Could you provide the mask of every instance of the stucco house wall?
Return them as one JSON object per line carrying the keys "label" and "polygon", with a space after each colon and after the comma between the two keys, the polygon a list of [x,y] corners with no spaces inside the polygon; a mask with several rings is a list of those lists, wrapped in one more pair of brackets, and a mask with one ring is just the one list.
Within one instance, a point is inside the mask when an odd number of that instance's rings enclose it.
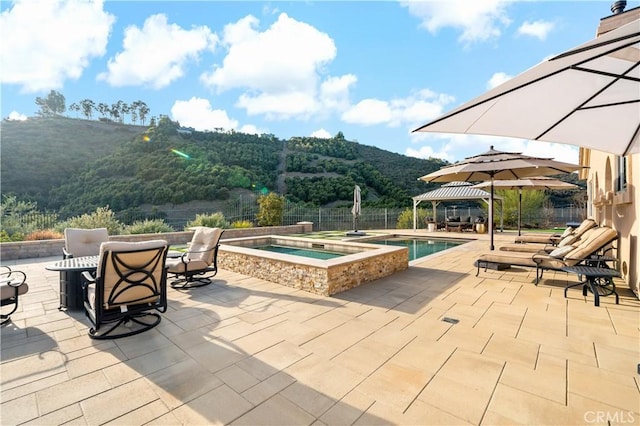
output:
{"label": "stucco house wall", "polygon": [[[587,180],[587,189],[590,207],[589,215],[598,221],[602,225],[609,225],[618,231],[620,237],[617,252],[619,267],[624,279],[635,294],[640,298],[640,285],[638,271],[640,254],[638,244],[638,237],[640,233],[640,226],[638,201],[640,200],[640,154],[626,155],[626,188],[618,189],[617,179],[623,172],[618,156],[604,152],[580,148],[580,164],[590,167],[581,172],[581,178]],[[622,13],[603,18],[598,28],[596,35],[601,35],[611,30],[640,18],[640,8],[634,8]]]}

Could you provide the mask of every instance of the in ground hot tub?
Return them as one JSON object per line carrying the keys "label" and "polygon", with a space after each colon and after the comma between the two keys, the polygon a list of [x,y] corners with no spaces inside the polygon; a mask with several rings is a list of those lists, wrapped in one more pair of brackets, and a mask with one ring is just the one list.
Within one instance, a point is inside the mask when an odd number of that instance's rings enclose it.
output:
{"label": "in ground hot tub", "polygon": [[[329,296],[360,285],[392,274],[408,267],[408,251],[407,247],[383,246],[374,244],[324,240],[269,235],[223,240],[218,253],[218,267],[225,269],[325,296]],[[317,257],[327,257],[323,254],[328,254],[331,259],[322,259]],[[323,253],[322,256],[313,253]]]}

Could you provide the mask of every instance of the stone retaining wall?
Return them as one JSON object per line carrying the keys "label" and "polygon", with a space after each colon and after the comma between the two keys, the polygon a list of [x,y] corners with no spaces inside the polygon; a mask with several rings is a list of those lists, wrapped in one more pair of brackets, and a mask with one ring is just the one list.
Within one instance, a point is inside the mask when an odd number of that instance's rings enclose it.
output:
{"label": "stone retaining wall", "polygon": [[[64,239],[48,240],[13,242],[0,243],[0,261],[57,256],[62,256],[62,250],[64,246]],[[245,228],[241,229],[225,229],[222,239],[275,234],[280,235],[299,234],[312,232],[312,222],[301,222],[295,225],[268,227]],[[141,241],[155,239],[165,239],[170,245],[185,244],[191,241],[193,235],[193,231],[184,231],[171,233],[153,234],[119,235],[109,237],[110,241]]]}

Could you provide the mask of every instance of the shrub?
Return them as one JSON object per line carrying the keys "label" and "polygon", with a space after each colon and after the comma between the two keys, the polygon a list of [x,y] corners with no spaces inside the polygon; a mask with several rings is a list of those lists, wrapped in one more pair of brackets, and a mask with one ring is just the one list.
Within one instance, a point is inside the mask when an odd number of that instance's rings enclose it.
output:
{"label": "shrub", "polygon": [[413,213],[412,209],[404,209],[406,210],[402,211],[398,217],[397,222],[397,229],[412,229],[413,227]]}
{"label": "shrub", "polygon": [[142,221],[136,221],[132,224],[124,227],[123,234],[149,234],[171,232],[175,231],[170,225],[166,223],[161,219],[146,219]]}
{"label": "shrub", "polygon": [[25,238],[23,234],[18,232],[11,235],[8,234],[6,230],[1,230],[0,233],[0,242],[12,242],[21,241]]}
{"label": "shrub", "polygon": [[[413,229],[413,209],[406,209],[398,215],[397,225],[397,229]],[[416,220],[417,229],[426,228],[425,218],[432,216],[432,212],[426,209],[419,208],[416,212],[417,217]]]}
{"label": "shrub", "polygon": [[35,202],[18,200],[16,196],[12,195],[2,195],[2,199],[0,205],[0,229],[5,232],[0,238],[2,242],[17,241],[22,241],[25,235],[38,230],[48,228],[54,226],[57,221],[57,215],[53,214],[43,213],[39,211]]}
{"label": "shrub", "polygon": [[63,239],[64,235],[60,232],[53,230],[49,229],[47,230],[43,230],[35,231],[30,233],[24,237],[24,241],[48,240],[55,239]]}
{"label": "shrub", "polygon": [[238,220],[240,221],[235,221],[231,223],[230,227],[236,229],[245,228],[249,228],[253,227],[253,223],[251,221],[245,220]]}
{"label": "shrub", "polygon": [[285,198],[272,192],[267,195],[262,195],[258,198],[259,210],[257,217],[259,226],[281,226],[283,221],[284,205]]}
{"label": "shrub", "polygon": [[185,228],[188,228],[198,226],[225,228],[229,228],[229,222],[225,218],[223,212],[217,212],[210,214],[197,214],[195,219],[191,221],[186,224]]}
{"label": "shrub", "polygon": [[122,224],[117,219],[113,211],[106,207],[97,208],[95,212],[90,214],[84,214],[80,216],[73,217],[64,222],[60,223],[56,228],[59,230],[63,230],[68,227],[86,229],[103,228],[107,228],[109,235],[119,235],[122,230]]}

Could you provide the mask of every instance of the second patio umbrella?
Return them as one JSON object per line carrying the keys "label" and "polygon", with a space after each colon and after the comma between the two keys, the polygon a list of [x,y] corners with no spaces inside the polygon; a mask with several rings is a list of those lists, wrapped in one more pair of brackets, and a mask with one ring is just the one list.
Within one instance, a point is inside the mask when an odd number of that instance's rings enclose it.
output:
{"label": "second patio umbrella", "polygon": [[569,190],[579,188],[578,186],[573,184],[556,179],[545,177],[533,177],[531,178],[512,180],[497,180],[492,182],[488,181],[475,185],[476,188],[484,188],[489,187],[493,184],[494,188],[517,190],[519,191],[518,220],[518,236],[521,236],[522,199],[522,189],[533,190]]}
{"label": "second patio umbrella", "polygon": [[[490,150],[484,153],[470,157],[424,176],[418,179],[428,182],[475,181],[514,180],[529,177],[554,175],[573,172],[579,170],[581,166],[574,164],[552,160],[554,159],[527,156],[520,153],[505,152],[496,150],[491,146]],[[493,210],[494,186],[490,184],[489,221],[490,249],[494,250],[493,221]]]}
{"label": "second patio umbrella", "polygon": [[354,231],[358,233],[358,218],[361,213],[361,189],[357,184],[354,189],[354,204],[352,208],[351,212],[353,216]]}

